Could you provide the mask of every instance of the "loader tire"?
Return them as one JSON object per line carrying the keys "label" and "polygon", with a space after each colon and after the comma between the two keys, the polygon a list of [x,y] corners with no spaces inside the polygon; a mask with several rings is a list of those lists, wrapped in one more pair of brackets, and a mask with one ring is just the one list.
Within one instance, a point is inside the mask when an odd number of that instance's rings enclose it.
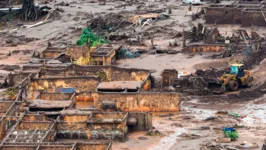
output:
{"label": "loader tire", "polygon": [[232,91],[237,91],[239,87],[239,83],[236,81],[230,81],[229,84],[229,89]]}

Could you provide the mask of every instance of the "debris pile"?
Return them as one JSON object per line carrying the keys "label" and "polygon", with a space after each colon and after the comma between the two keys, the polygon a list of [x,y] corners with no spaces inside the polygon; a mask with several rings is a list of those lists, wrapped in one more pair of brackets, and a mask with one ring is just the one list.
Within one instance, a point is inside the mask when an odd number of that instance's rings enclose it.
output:
{"label": "debris pile", "polygon": [[215,69],[211,69],[209,70],[204,70],[206,71],[201,70],[197,70],[195,73],[195,74],[188,75],[181,77],[174,82],[173,87],[175,87],[178,92],[180,92],[195,95],[205,95],[212,94],[211,88],[210,90],[209,87],[209,83],[213,83],[212,82],[216,83],[219,76],[221,76],[224,72],[225,71]]}
{"label": "debris pile", "polygon": [[150,14],[137,15],[130,17],[129,20],[131,22],[135,25],[139,25],[144,26],[149,25],[158,20],[163,20],[171,18],[167,15],[155,13],[148,13]]}
{"label": "debris pile", "polygon": [[116,53],[116,58],[119,59],[131,59],[136,58],[140,56],[140,53],[137,51],[131,51],[125,48],[123,48],[119,49]]}
{"label": "debris pile", "polygon": [[266,52],[264,47],[263,47],[259,49],[254,51],[255,50],[251,50],[249,54],[248,54],[246,58],[244,58],[244,63],[246,67],[246,68],[250,69],[253,68],[259,64],[264,60],[266,56]]}
{"label": "debris pile", "polygon": [[171,38],[178,38],[182,36],[183,35],[179,32],[175,30],[171,27],[163,26],[150,26],[152,27],[148,27],[142,34],[142,37],[145,37],[150,38],[151,36],[155,37],[165,35]]}
{"label": "debris pile", "polygon": [[125,16],[120,14],[122,14],[123,13],[118,14],[114,13],[110,13],[103,16],[94,16],[94,18],[88,23],[90,28],[95,32],[98,34],[102,35],[103,34],[106,32],[112,32],[116,31],[120,29],[124,29],[126,27],[130,26],[132,23],[127,20],[129,19]]}
{"label": "debris pile", "polygon": [[207,41],[205,42],[209,43],[223,42],[224,41],[223,37],[219,34],[219,32],[217,28],[209,29],[205,26],[203,26],[200,22],[197,27],[195,26],[192,27],[191,31],[188,32],[188,39],[192,40],[189,42],[192,42]]}
{"label": "debris pile", "polygon": [[35,5],[34,0],[23,0],[23,4],[21,12],[23,20],[25,21],[32,20],[36,20],[41,19],[39,18],[47,14],[48,14],[49,10],[51,10],[51,8],[46,6],[41,6],[37,5],[36,7],[36,3]]}
{"label": "debris pile", "polygon": [[225,145],[224,147],[224,145],[212,142],[206,142],[208,143],[201,144],[200,149],[203,150],[219,150],[228,149],[226,148],[230,147]]}
{"label": "debris pile", "polygon": [[8,35],[10,36],[5,36],[5,35],[1,38],[5,38],[4,39],[0,41],[0,45],[3,46],[15,46],[23,44],[26,44],[33,41],[38,40],[38,38],[31,38],[27,37],[24,35],[19,36],[11,34]]}
{"label": "debris pile", "polygon": [[192,21],[196,21],[195,20],[200,18],[200,15],[201,17],[204,13],[205,15],[204,9],[200,9],[200,11],[192,15]]}

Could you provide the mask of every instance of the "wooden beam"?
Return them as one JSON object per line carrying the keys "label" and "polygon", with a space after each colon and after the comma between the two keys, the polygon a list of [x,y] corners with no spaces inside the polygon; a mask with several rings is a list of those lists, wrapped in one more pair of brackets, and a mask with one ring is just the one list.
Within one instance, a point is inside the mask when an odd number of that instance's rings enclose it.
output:
{"label": "wooden beam", "polygon": [[261,10],[261,12],[264,18],[264,19],[266,23],[266,19],[265,16],[263,12],[263,10]]}

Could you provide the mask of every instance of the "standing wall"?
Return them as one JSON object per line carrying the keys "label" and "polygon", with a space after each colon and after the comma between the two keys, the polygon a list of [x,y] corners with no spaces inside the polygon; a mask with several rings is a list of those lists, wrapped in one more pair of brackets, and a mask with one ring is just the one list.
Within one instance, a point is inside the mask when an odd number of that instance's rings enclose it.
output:
{"label": "standing wall", "polygon": [[157,112],[175,112],[180,111],[180,102],[181,102],[179,93],[158,93],[160,92],[154,93],[144,93],[146,92],[140,93],[102,93],[98,92],[91,95],[94,97],[94,104],[96,108],[101,108],[101,104],[105,101],[111,100],[116,102],[116,105],[117,109],[124,111],[133,112],[150,112],[148,111]]}

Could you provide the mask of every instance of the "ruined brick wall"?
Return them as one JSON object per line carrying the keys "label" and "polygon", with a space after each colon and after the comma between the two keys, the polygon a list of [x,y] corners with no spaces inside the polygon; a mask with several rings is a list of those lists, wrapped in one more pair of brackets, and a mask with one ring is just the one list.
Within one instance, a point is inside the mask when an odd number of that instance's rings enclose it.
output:
{"label": "ruined brick wall", "polygon": [[113,118],[111,119],[121,120],[125,119],[126,115],[126,113],[97,113],[99,114],[95,113],[94,113],[90,119],[93,120],[104,121],[105,119],[109,120],[107,119]]}
{"label": "ruined brick wall", "polygon": [[98,76],[98,72],[102,71],[105,72],[109,81],[142,81],[146,79],[150,74],[150,70],[138,69],[132,69],[120,68],[112,66],[86,66],[72,65],[67,68],[59,69],[44,69],[40,71],[40,78],[59,77],[65,77],[84,76]]}
{"label": "ruined brick wall", "polygon": [[92,142],[86,143],[82,142],[80,143],[76,143],[76,146],[72,146],[75,144],[69,145],[64,143],[56,144],[43,145],[38,148],[38,145],[5,145],[1,147],[1,150],[36,150],[37,148],[41,150],[111,150],[111,143],[104,142],[100,142],[96,143],[97,142]]}
{"label": "ruined brick wall", "polygon": [[222,5],[218,5],[214,7],[207,7],[206,9],[205,20],[207,24],[237,24],[241,23],[241,10],[243,9],[234,8],[232,8],[236,6],[229,6],[225,7]]}
{"label": "ruined brick wall", "polygon": [[114,49],[109,55],[109,56],[104,58],[104,64],[102,65],[111,65],[115,63],[116,57],[116,52]]}
{"label": "ruined brick wall", "polygon": [[90,65],[92,65],[101,66],[106,65],[106,56],[91,56],[92,61]]}
{"label": "ruined brick wall", "polygon": [[26,115],[23,117],[23,121],[47,121],[47,120],[46,116],[42,115]]}
{"label": "ruined brick wall", "polygon": [[192,44],[194,45],[189,45],[182,50],[184,52],[220,52],[225,50],[225,46],[223,45],[213,45],[209,44],[201,45]]}
{"label": "ruined brick wall", "polygon": [[130,112],[129,114],[129,118],[132,117],[137,118],[137,125],[133,126],[128,126],[130,132],[131,131],[145,131],[149,130],[153,128],[152,121],[152,113],[150,112]]}
{"label": "ruined brick wall", "polygon": [[126,119],[124,122],[118,123],[100,123],[100,122],[98,123],[88,124],[88,127],[90,132],[93,131],[97,130],[108,131],[114,131],[114,130],[122,132],[120,133],[127,132],[126,123]]}
{"label": "ruined brick wall", "polygon": [[67,77],[84,76],[93,76],[97,75],[97,71],[99,71],[101,66],[91,66],[87,67],[85,66],[81,66],[73,64],[66,68],[54,69],[42,69],[39,74],[40,79],[41,78],[56,77]]}
{"label": "ruined brick wall", "polygon": [[[77,91],[75,92],[87,91],[91,91],[95,90],[99,83],[99,79],[98,78],[90,77],[71,77],[67,78],[49,78],[35,79],[31,82],[30,87],[30,94],[34,94],[33,93],[33,91],[38,90],[43,90],[47,92],[54,92],[60,88],[73,88]],[[34,95],[30,95],[32,96]]]}
{"label": "ruined brick wall", "polygon": [[71,93],[41,93],[37,99],[48,100],[70,100],[73,94]]}
{"label": "ruined brick wall", "polygon": [[35,64],[33,65],[23,65],[22,69],[25,73],[26,71],[29,72],[33,72],[31,73],[35,72],[39,72],[42,67],[43,69],[43,64]]}
{"label": "ruined brick wall", "polygon": [[5,131],[6,126],[5,122],[3,120],[1,121],[0,122],[0,142],[5,136],[5,135],[6,129]]}
{"label": "ruined brick wall", "polygon": [[[116,59],[115,56],[115,51],[113,51],[107,56],[91,56],[93,61],[92,65],[100,65],[105,66],[114,64]],[[98,64],[101,62],[103,64]]]}
{"label": "ruined brick wall", "polygon": [[241,24],[242,22],[242,9],[233,9],[233,20],[232,24]]}
{"label": "ruined brick wall", "polygon": [[47,50],[43,52],[42,52],[40,56],[40,58],[47,59],[54,59],[60,55],[63,51],[64,50],[60,51],[54,50],[56,51],[51,50]]}
{"label": "ruined brick wall", "polygon": [[162,82],[163,86],[171,86],[177,78],[178,76],[178,72],[175,70],[173,70],[167,69],[163,71],[162,76]]}
{"label": "ruined brick wall", "polygon": [[104,135],[104,137],[100,137],[100,139],[110,139],[115,138],[111,136],[115,135],[119,137],[116,138],[120,139],[124,137],[125,137],[126,133],[128,132],[127,127],[126,120],[124,121],[120,123],[96,123],[88,124],[89,131],[88,129],[87,131],[88,135],[87,133],[89,139],[94,139],[94,135],[96,135],[96,138],[98,133],[99,135],[103,133]]}
{"label": "ruined brick wall", "polygon": [[22,123],[21,121],[17,127],[17,129],[22,130],[36,130],[34,129],[43,130],[48,130],[49,128],[52,124],[52,122],[44,122],[40,121],[36,122],[38,121],[33,122],[29,121],[25,122],[27,121],[23,121]]}
{"label": "ruined brick wall", "polygon": [[62,146],[64,147],[60,146],[61,147],[57,146],[41,146],[41,148],[39,149],[44,150],[72,150],[72,146]]}
{"label": "ruined brick wall", "polygon": [[62,116],[62,120],[66,122],[85,122],[89,119],[89,115],[65,115],[67,116]]}
{"label": "ruined brick wall", "polygon": [[133,69],[129,69],[114,67],[110,67],[112,68],[106,68],[105,70],[107,77],[109,81],[144,81],[150,74],[149,75],[149,70]]}
{"label": "ruined brick wall", "polygon": [[76,147],[77,147],[78,150],[111,150],[111,143],[110,145],[108,144],[104,144],[104,143],[95,145],[91,144],[91,145],[86,144],[78,143]]}
{"label": "ruined brick wall", "polygon": [[85,122],[65,122],[59,121],[61,122],[57,122],[56,125],[56,130],[62,130],[69,131],[73,130],[71,131],[76,130],[86,130],[87,128],[87,123]]}
{"label": "ruined brick wall", "polygon": [[[8,101],[10,102],[0,102],[0,114],[3,114],[6,112],[13,103],[14,102]],[[2,115],[0,115],[0,116],[1,116]]]}
{"label": "ruined brick wall", "polygon": [[116,107],[121,110],[123,111],[136,112],[140,111],[141,112],[147,112],[151,111],[156,112],[169,112],[174,111],[172,112],[180,111],[180,101],[181,103],[180,94],[178,93],[160,93],[158,92],[154,93],[150,93],[146,92],[148,93],[95,93],[92,95],[94,98],[94,103],[95,107],[100,109],[101,107],[102,102],[108,100],[114,100],[116,103]]}
{"label": "ruined brick wall", "polygon": [[1,150],[36,150],[37,148],[37,146],[26,146],[24,145],[20,147],[16,146],[12,146],[14,145],[10,146],[6,145],[6,146],[1,147]]}
{"label": "ruined brick wall", "polygon": [[100,139],[105,139],[114,134],[117,136],[116,139],[120,139],[121,138],[123,139],[127,132],[127,113],[101,113],[97,114],[92,114],[93,118],[90,114],[84,115],[67,115],[61,116],[61,117],[60,121],[56,123],[56,128],[59,132],[59,138],[69,137],[79,134],[83,134],[81,135],[83,136],[79,138],[91,139],[95,139],[93,138]]}
{"label": "ruined brick wall", "polygon": [[[240,4],[238,5],[211,5],[208,7],[206,9],[205,19],[207,24],[240,24],[244,27],[255,25],[253,26],[266,26],[265,20],[261,11],[261,7],[260,5],[252,4]],[[264,14],[266,14],[264,9]]]}
{"label": "ruined brick wall", "polygon": [[[266,26],[266,23],[261,11],[243,11],[242,14],[242,26],[244,27],[253,26],[251,25],[258,26]],[[265,15],[266,17],[266,13],[265,11],[263,12]]]}
{"label": "ruined brick wall", "polygon": [[67,48],[66,53],[67,55],[76,60],[80,58],[81,56],[85,56],[85,57],[89,55],[89,46],[88,48],[87,44],[82,45],[84,46],[75,46]]}
{"label": "ruined brick wall", "polygon": [[[11,105],[15,102],[10,101],[2,102],[4,101],[0,102],[0,120],[1,118],[1,117],[5,115],[6,112],[7,114],[8,115],[13,114],[15,110],[13,108],[16,106],[10,107],[13,106]],[[11,109],[9,108],[11,107]]]}
{"label": "ruined brick wall", "polygon": [[10,87],[13,86],[20,84],[25,78],[30,77],[28,76],[32,73],[28,72],[22,72],[24,73],[20,72],[22,73],[10,74],[9,73],[7,80],[9,84]]}

